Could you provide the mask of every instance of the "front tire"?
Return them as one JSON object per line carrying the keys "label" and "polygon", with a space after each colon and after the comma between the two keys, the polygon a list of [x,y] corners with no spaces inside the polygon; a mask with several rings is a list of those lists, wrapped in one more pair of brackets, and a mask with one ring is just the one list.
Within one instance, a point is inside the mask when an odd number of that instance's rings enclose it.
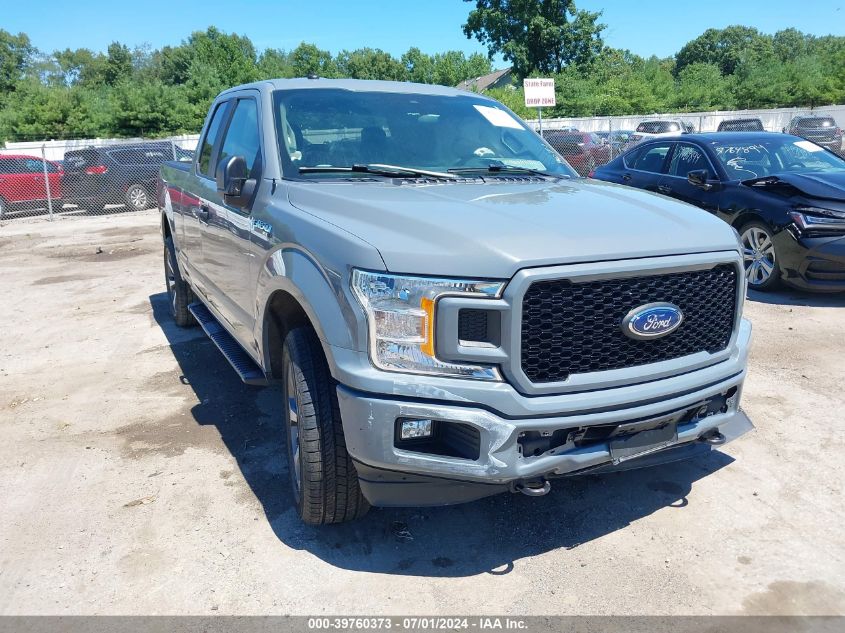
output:
{"label": "front tire", "polygon": [[193,315],[188,309],[188,305],[194,302],[195,297],[190,287],[182,277],[178,267],[174,243],[171,236],[164,239],[164,268],[169,307],[171,315],[178,326],[186,328],[197,324]]}
{"label": "front tire", "polygon": [[779,259],[775,247],[771,228],[763,222],[755,220],[743,226],[740,231],[743,248],[744,264],[749,288],[760,291],[769,291],[774,289],[779,285],[781,278]]}
{"label": "front tire", "polygon": [[304,522],[311,525],[320,525],[345,522],[365,516],[370,507],[361,492],[357,474],[351,456],[347,453],[336,391],[336,384],[331,376],[317,336],[311,328],[301,327],[290,331],[284,342],[283,355],[284,378],[283,403],[287,442],[288,465],[297,513]]}

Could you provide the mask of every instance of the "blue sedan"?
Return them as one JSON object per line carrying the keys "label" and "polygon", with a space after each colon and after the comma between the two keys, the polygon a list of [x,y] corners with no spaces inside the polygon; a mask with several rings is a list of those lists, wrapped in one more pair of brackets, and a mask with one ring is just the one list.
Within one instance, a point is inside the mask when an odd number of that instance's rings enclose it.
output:
{"label": "blue sedan", "polygon": [[763,291],[775,288],[781,281],[802,289],[830,292],[845,292],[845,160],[831,151],[807,140],[791,135],[760,132],[689,134],[676,137],[663,137],[641,143],[607,164],[595,169],[593,178],[648,190],[690,203],[717,215],[737,229],[743,242],[746,270],[750,287]]}

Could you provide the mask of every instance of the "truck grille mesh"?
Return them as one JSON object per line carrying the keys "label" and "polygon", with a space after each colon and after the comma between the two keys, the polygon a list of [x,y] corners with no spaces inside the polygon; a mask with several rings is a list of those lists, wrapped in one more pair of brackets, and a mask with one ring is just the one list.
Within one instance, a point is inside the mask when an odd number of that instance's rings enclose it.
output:
{"label": "truck grille mesh", "polygon": [[[706,270],[576,283],[564,279],[533,282],[523,297],[521,366],[528,379],[535,383],[563,381],[571,374],[627,368],[681,357],[703,351],[714,353],[726,348],[733,332],[736,310],[737,270],[731,263]],[[620,324],[629,311],[639,306],[655,302],[671,302],[683,310],[684,321],[674,333],[658,340],[633,340],[623,334]]]}

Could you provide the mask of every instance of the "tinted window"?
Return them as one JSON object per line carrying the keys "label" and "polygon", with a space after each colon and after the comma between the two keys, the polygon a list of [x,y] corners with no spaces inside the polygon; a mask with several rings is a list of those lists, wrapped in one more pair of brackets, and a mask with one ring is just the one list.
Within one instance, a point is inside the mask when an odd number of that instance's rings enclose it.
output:
{"label": "tinted window", "polygon": [[224,119],[228,104],[228,102],[223,102],[217,106],[202,145],[200,152],[199,163],[199,172],[202,174],[208,174],[212,150],[219,134],[221,125]]}
{"label": "tinted window", "polygon": [[231,156],[241,156],[246,160],[247,171],[251,173],[259,157],[260,150],[259,133],[256,102],[252,99],[239,99],[225,136],[218,161],[218,165],[222,160]]}
{"label": "tinted window", "polygon": [[675,176],[686,178],[687,174],[691,171],[702,170],[712,171],[706,158],[700,149],[691,145],[681,144],[676,147],[670,162],[669,174]]}
{"label": "tinted window", "polygon": [[23,160],[23,173],[43,173],[44,165],[42,161],[37,159],[28,158]]}
{"label": "tinted window", "polygon": [[124,165],[161,165],[164,161],[172,159],[173,153],[170,148],[131,148],[115,150],[109,152],[110,157],[118,163]]}
{"label": "tinted window", "polygon": [[7,159],[3,158],[5,159],[0,159],[0,173],[4,174],[8,174],[15,173],[15,161],[11,159]]}
{"label": "tinted window", "polygon": [[95,165],[101,162],[99,155],[96,150],[80,150],[65,153],[64,162],[66,171],[81,171],[91,165]]}
{"label": "tinted window", "polygon": [[642,149],[632,164],[632,168],[638,170],[656,173],[660,173],[667,154],[672,145],[668,144],[651,145]]}
{"label": "tinted window", "polygon": [[815,117],[811,118],[800,119],[796,124],[800,127],[817,128],[824,127],[835,127],[835,122],[833,118],[829,117]]}
{"label": "tinted window", "polygon": [[547,140],[558,152],[564,155],[576,155],[581,153],[585,140],[589,140],[589,136],[585,136],[580,134],[556,134],[548,137]]}
{"label": "tinted window", "polygon": [[636,131],[639,132],[654,134],[658,134],[681,131],[681,127],[677,122],[667,121],[646,121],[638,125]]}

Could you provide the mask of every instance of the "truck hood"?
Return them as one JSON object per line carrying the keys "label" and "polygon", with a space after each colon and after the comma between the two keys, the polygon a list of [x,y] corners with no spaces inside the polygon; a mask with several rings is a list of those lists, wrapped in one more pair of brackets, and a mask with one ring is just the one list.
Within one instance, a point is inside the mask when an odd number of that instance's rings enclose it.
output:
{"label": "truck hood", "polygon": [[729,226],[703,210],[665,197],[609,183],[579,180],[509,183],[437,183],[433,184],[355,183],[290,183],[289,200],[294,206],[342,228],[376,247],[390,272],[481,278],[509,278],[521,268],[573,263],[737,249],[737,239]]}

